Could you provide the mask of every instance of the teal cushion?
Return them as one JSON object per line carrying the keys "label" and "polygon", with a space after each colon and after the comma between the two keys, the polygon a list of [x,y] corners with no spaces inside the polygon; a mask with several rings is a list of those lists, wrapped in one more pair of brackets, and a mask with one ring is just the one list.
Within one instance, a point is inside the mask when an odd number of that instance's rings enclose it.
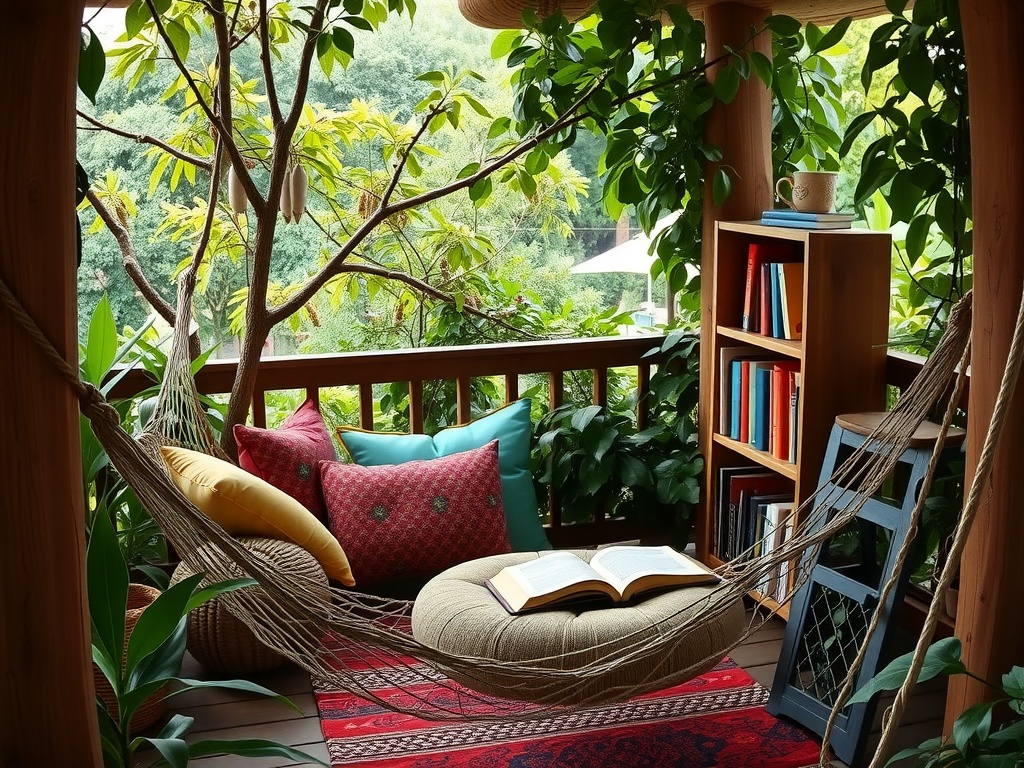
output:
{"label": "teal cushion", "polygon": [[498,439],[499,466],[508,537],[513,551],[534,551],[552,548],[543,531],[538,512],[538,504],[530,470],[530,441],[531,435],[530,400],[521,399],[465,425],[444,429],[435,435],[380,433],[342,427],[338,429],[339,438],[354,462],[361,465],[372,466],[402,463],[415,460],[427,460],[482,447]]}

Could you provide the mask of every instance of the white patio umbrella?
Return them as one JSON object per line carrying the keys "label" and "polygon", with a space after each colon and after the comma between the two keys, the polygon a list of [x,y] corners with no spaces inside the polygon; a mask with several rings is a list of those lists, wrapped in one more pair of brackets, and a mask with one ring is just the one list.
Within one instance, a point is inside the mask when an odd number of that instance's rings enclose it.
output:
{"label": "white patio umbrella", "polygon": [[679,217],[679,212],[673,212],[659,220],[655,225],[650,235],[646,235],[641,232],[628,240],[615,246],[572,267],[569,271],[574,274],[609,273],[631,273],[647,275],[647,303],[652,302],[652,280],[650,272],[657,256],[650,253],[654,238],[673,223]]}

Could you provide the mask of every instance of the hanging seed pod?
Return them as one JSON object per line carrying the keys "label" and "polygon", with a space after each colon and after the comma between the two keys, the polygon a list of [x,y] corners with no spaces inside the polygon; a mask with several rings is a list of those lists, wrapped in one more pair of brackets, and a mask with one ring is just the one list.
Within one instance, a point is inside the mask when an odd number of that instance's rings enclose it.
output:
{"label": "hanging seed pod", "polygon": [[307,199],[308,187],[308,177],[301,164],[296,164],[291,173],[290,178],[290,185],[292,213],[295,223],[300,221],[305,209]]}
{"label": "hanging seed pod", "polygon": [[234,167],[230,167],[228,173],[228,193],[229,203],[232,211],[236,217],[241,215],[246,212],[247,204],[247,198],[246,193],[235,171]]}
{"label": "hanging seed pod", "polygon": [[292,206],[291,193],[290,174],[286,171],[284,182],[281,190],[279,207],[286,223],[291,223],[292,219]]}

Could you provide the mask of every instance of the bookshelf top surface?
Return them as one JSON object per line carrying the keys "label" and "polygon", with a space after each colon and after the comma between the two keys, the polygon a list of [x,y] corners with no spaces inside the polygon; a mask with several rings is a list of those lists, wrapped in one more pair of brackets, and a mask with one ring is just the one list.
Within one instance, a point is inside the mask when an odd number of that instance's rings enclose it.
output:
{"label": "bookshelf top surface", "polygon": [[769,226],[762,225],[757,221],[720,221],[715,224],[720,230],[802,242],[806,242],[809,237],[844,237],[883,236],[888,237],[889,233],[863,229],[810,229],[795,227]]}

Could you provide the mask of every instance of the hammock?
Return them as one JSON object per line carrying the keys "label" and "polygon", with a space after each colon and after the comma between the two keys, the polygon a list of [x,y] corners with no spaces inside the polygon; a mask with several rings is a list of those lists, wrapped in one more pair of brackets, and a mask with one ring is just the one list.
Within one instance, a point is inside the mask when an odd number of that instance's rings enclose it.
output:
{"label": "hammock", "polygon": [[[717,570],[724,580],[715,588],[701,614],[691,620],[671,623],[671,632],[623,638],[610,647],[596,646],[592,659],[562,670],[563,658],[547,657],[512,662],[446,653],[416,641],[398,619],[408,614],[412,603],[332,588],[327,600],[321,583],[281,578],[267,564],[254,557],[185,498],[169,478],[157,453],[159,446],[175,443],[223,457],[201,408],[190,366],[187,322],[177,322],[157,406],[143,436],[137,440],[122,430],[118,413],[95,388],[80,381],[76,372],[55,350],[0,279],[0,299],[68,381],[117,471],[128,482],[186,563],[195,571],[205,571],[211,580],[236,578],[240,572],[257,580],[263,590],[238,590],[222,597],[228,607],[268,645],[317,678],[388,708],[429,719],[492,718],[535,716],[571,701],[580,707],[623,698],[658,688],[658,680],[644,679],[629,687],[595,685],[635,658],[665,655],[688,641],[707,622],[724,614],[783,562],[796,569],[796,580],[786,600],[806,581],[818,547],[846,526],[891,472],[915,431],[953,381],[957,379],[925,483],[930,483],[966,370],[970,335],[970,295],[961,300],[951,312],[947,332],[914,381],[868,441],[837,469],[832,481],[844,487],[861,489],[852,502],[839,510],[820,490],[792,513],[803,517],[792,538],[767,556],[738,560]],[[346,636],[362,657],[383,661],[382,648],[421,659],[442,674],[426,672],[391,662],[381,664],[372,682],[352,673],[324,647],[323,640],[331,632]],[[518,701],[495,700],[452,685],[443,679],[452,672],[465,683],[498,673],[515,684]],[[933,630],[943,595],[954,573],[946,567],[928,617]],[[178,318],[189,317],[193,280],[180,281]],[[755,611],[742,636],[721,652],[726,653],[763,625],[772,614]],[[964,514],[949,562],[957,563],[973,515]],[[1020,317],[1007,376],[1013,380],[1020,365]],[[399,704],[374,692],[386,686],[404,692],[412,704]],[[976,490],[985,483],[975,480],[966,509],[977,508]],[[994,445],[1001,409],[998,403],[989,438]],[[980,465],[978,477],[984,477],[991,463],[991,448]],[[929,491],[923,487],[913,519],[915,523]],[[435,686],[429,699],[421,693],[425,681]],[[927,626],[921,641],[926,648],[931,636]],[[846,696],[840,695],[836,712],[844,705]],[[854,663],[849,679],[856,675],[859,663]],[[437,695],[437,685],[451,695]]]}

